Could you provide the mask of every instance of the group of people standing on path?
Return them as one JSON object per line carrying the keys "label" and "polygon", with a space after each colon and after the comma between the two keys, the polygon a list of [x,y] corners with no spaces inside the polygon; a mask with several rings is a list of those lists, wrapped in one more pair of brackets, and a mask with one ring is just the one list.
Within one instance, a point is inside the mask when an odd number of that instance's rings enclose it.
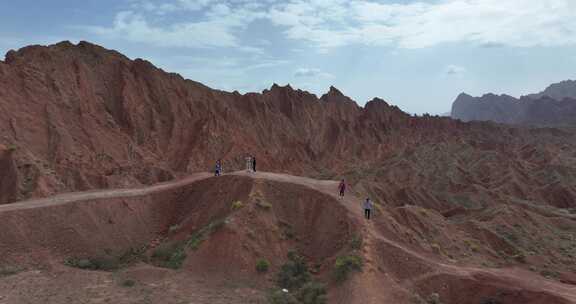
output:
{"label": "group of people standing on path", "polygon": [[247,172],[256,172],[256,157],[254,156],[250,156],[246,158],[246,166]]}
{"label": "group of people standing on path", "polygon": [[[366,198],[362,203],[362,207],[364,211],[364,217],[369,220],[371,218],[372,212],[374,205],[370,198]],[[246,166],[247,172],[252,173],[256,172],[256,156],[250,156],[246,158]],[[338,186],[339,194],[340,199],[343,199],[346,191],[347,186],[345,181],[343,178]],[[217,159],[215,166],[215,176],[220,176],[223,174],[223,170],[222,159]]]}
{"label": "group of people standing on path", "polygon": [[[374,207],[374,205],[370,198],[366,198],[363,202],[362,206],[364,210],[364,217],[369,220],[371,217],[372,211]],[[342,179],[338,187],[340,200],[341,199],[343,199],[345,194],[346,188],[347,186],[344,179]]]}
{"label": "group of people standing on path", "polygon": [[[246,158],[247,163],[246,164],[248,173],[249,172],[256,172],[256,157],[254,156],[250,156]],[[222,161],[223,160],[219,159],[216,162],[214,172],[214,176],[221,176],[223,173],[223,168]]]}

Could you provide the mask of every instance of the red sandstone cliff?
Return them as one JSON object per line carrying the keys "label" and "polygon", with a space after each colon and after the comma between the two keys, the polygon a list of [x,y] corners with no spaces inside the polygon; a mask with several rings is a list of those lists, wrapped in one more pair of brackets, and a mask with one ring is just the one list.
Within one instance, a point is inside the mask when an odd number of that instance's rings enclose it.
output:
{"label": "red sandstone cliff", "polygon": [[[458,204],[458,195],[472,196],[488,193],[502,199],[509,196],[557,205],[556,201],[575,198],[576,189],[569,176],[576,176],[572,166],[574,139],[573,133],[552,129],[517,129],[483,123],[464,123],[440,117],[414,117],[376,97],[362,108],[334,87],[320,98],[305,91],[275,85],[261,93],[244,94],[223,92],[163,71],[144,60],[131,60],[120,54],[86,42],[75,45],[63,42],[49,47],[32,46],[8,53],[5,62],[0,62],[0,139],[6,143],[15,143],[19,148],[15,156],[19,180],[19,199],[53,193],[154,183],[195,171],[209,171],[217,157],[225,160],[225,170],[240,169],[247,153],[256,155],[263,170],[306,175],[331,177],[342,175],[370,184],[367,189],[403,203],[424,204],[447,210]],[[555,196],[539,189],[552,183]]]}

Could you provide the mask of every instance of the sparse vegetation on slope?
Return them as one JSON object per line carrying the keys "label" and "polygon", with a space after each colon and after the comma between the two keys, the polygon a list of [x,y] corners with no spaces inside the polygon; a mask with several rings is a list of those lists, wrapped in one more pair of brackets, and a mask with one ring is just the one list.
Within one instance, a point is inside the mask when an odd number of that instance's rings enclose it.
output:
{"label": "sparse vegetation on slope", "polygon": [[267,272],[270,266],[270,263],[265,259],[259,259],[256,264],[256,271],[260,273],[262,273]]}
{"label": "sparse vegetation on slope", "polygon": [[160,244],[153,252],[151,262],[155,265],[161,267],[173,269],[178,269],[181,267],[187,256],[186,251],[188,248],[194,250],[198,249],[202,242],[203,242],[213,233],[223,227],[226,223],[226,219],[218,219],[211,222],[205,227],[194,233],[186,240]]}
{"label": "sparse vegetation on slope", "polygon": [[131,265],[140,261],[146,261],[145,253],[147,248],[146,246],[140,246],[142,247],[128,249],[127,251],[120,255],[114,255],[106,253],[104,254],[92,257],[71,257],[65,260],[64,264],[71,267],[88,270],[111,271],[117,270],[117,269]]}
{"label": "sparse vegetation on slope", "polygon": [[279,288],[272,291],[269,297],[269,302],[272,304],[291,303],[298,304],[322,304],[326,303],[326,289],[324,285],[312,279],[306,263],[303,257],[292,251],[288,253],[288,260],[281,268],[278,274],[277,283]]}
{"label": "sparse vegetation on slope", "polygon": [[278,274],[277,283],[279,287],[284,288],[290,290],[297,290],[305,284],[310,281],[311,277],[309,272],[308,267],[303,257],[299,255],[295,252],[292,251],[288,253],[288,260],[285,264],[281,266],[280,272]]}
{"label": "sparse vegetation on slope", "polygon": [[233,202],[231,206],[232,210],[236,210],[240,209],[245,205],[240,201],[237,201]]}
{"label": "sparse vegetation on slope", "polygon": [[86,270],[93,270],[110,271],[118,269],[120,266],[119,260],[113,257],[103,256],[98,257],[84,258],[69,258],[63,263],[68,266]]}
{"label": "sparse vegetation on slope", "polygon": [[185,250],[185,246],[184,242],[175,242],[177,243],[166,244],[168,243],[161,244],[153,251],[151,259],[152,264],[161,267],[173,269],[179,269],[182,265],[187,256]]}
{"label": "sparse vegetation on slope", "polygon": [[22,271],[23,271],[23,268],[18,267],[14,266],[0,266],[0,277],[3,277],[17,274]]}
{"label": "sparse vegetation on slope", "polygon": [[343,256],[339,256],[336,260],[334,266],[334,277],[337,282],[341,282],[346,280],[353,271],[361,271],[363,266],[363,262],[361,257],[356,255],[347,255]]}
{"label": "sparse vegetation on slope", "polygon": [[350,245],[351,249],[356,250],[360,250],[362,247],[363,243],[363,239],[361,235],[357,234],[353,235],[350,241]]}

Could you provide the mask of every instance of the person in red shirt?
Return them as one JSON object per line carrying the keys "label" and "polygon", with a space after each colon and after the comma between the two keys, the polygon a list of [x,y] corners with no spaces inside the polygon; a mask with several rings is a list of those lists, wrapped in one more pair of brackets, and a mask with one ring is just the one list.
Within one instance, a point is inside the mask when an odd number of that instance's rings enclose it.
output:
{"label": "person in red shirt", "polygon": [[345,179],[342,179],[338,187],[339,191],[339,195],[341,199],[344,198],[345,191],[346,189],[346,184],[344,180]]}

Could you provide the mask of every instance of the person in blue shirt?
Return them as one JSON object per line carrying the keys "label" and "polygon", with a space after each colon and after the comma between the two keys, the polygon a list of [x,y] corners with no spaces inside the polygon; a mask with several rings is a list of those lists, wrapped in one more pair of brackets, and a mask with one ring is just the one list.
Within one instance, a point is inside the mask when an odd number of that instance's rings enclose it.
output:
{"label": "person in blue shirt", "polygon": [[215,168],[215,176],[220,176],[222,173],[222,164],[220,159],[218,160],[217,160]]}

